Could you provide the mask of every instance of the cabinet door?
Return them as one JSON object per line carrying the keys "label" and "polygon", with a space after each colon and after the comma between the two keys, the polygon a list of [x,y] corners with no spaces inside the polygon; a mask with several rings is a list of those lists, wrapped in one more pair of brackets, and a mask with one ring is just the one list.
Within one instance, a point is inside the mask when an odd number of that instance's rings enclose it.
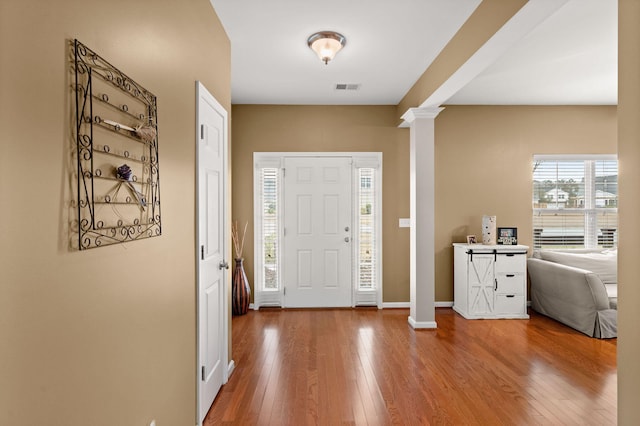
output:
{"label": "cabinet door", "polygon": [[469,288],[469,313],[473,315],[490,314],[494,314],[494,288],[495,284],[494,277],[494,254],[474,254],[469,260],[468,280]]}

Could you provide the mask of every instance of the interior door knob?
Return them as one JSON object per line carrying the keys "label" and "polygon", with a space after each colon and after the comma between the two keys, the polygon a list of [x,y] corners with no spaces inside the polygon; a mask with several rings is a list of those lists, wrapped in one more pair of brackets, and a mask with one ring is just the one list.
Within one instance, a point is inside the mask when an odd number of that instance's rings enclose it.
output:
{"label": "interior door knob", "polygon": [[350,238],[349,237],[345,237],[344,240],[345,242],[349,242],[350,240]]}

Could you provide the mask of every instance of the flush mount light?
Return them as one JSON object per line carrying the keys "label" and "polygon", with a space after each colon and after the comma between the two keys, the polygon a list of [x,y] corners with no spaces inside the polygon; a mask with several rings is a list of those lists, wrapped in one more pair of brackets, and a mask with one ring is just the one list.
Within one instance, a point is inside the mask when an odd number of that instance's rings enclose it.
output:
{"label": "flush mount light", "polygon": [[308,39],[308,46],[314,51],[315,51],[319,58],[326,64],[333,59],[337,52],[345,46],[346,42],[346,38],[342,35],[336,32],[330,31],[323,31],[312,34]]}

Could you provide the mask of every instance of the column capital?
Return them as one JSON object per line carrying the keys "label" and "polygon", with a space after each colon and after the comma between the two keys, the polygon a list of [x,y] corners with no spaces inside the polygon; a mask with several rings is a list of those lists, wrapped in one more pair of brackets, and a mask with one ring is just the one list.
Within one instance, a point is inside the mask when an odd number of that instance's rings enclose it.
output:
{"label": "column capital", "polygon": [[405,112],[405,114],[401,117],[406,123],[411,124],[416,120],[421,119],[435,119],[438,115],[445,107],[430,107],[428,108],[411,108]]}

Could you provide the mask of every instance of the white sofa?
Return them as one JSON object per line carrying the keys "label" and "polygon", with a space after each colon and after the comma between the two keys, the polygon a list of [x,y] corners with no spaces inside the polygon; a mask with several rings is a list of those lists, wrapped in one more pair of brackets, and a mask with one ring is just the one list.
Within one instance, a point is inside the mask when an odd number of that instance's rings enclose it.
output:
{"label": "white sofa", "polygon": [[617,250],[537,250],[532,257],[528,259],[528,270],[531,282],[531,301],[533,310],[550,317],[590,336],[600,338],[617,338]]}

